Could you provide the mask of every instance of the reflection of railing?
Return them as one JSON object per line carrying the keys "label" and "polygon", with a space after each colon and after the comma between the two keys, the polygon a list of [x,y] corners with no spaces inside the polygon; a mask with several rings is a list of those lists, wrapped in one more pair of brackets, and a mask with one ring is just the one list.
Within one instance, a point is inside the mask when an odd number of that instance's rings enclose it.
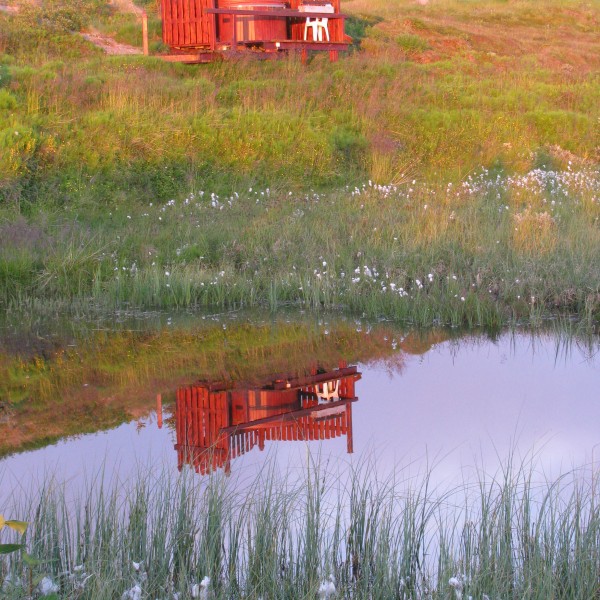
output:
{"label": "reflection of railing", "polygon": [[[276,440],[297,441],[319,440],[347,436],[347,452],[353,452],[352,427],[352,403],[356,401],[354,384],[361,377],[355,366],[338,369],[300,378],[281,378],[260,387],[248,389],[237,389],[206,383],[178,389],[175,411],[178,461],[179,469],[185,464],[192,464],[197,472],[205,474],[219,467],[229,471],[231,460],[258,446],[262,451],[266,441]],[[336,397],[324,401],[322,389],[336,389]]]}

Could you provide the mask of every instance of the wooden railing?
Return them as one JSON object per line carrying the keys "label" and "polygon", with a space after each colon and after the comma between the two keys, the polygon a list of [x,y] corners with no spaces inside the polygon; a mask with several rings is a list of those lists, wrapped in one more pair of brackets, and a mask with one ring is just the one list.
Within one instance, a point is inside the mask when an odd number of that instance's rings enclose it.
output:
{"label": "wooden railing", "polygon": [[[287,8],[259,9],[205,8],[204,13],[208,15],[230,15],[233,19],[231,39],[218,39],[222,43],[231,43],[232,47],[237,46],[238,42],[237,35],[237,17],[245,17],[249,16],[288,19],[297,22],[294,24],[303,26],[307,18],[326,18],[332,21],[329,41],[309,41],[311,45],[315,44],[325,49],[337,47],[341,44],[348,44],[343,35],[344,28],[343,24],[348,15],[338,12],[304,12],[297,9]],[[296,42],[304,42],[303,37],[298,34],[300,30],[292,25],[291,30],[291,36],[285,39],[275,40],[268,40],[275,43]],[[342,35],[338,35],[341,30]]]}

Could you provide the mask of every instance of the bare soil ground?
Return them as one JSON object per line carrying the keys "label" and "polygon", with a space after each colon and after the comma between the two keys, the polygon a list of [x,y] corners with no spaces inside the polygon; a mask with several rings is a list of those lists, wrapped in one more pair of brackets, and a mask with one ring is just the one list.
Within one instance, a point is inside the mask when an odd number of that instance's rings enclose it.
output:
{"label": "bare soil ground", "polygon": [[[104,51],[107,55],[132,55],[143,54],[140,48],[118,42],[109,36],[92,29],[93,30],[81,34],[88,41]],[[143,12],[141,8],[134,4],[133,0],[111,0],[109,3],[119,12],[134,14],[140,18]]]}
{"label": "bare soil ground", "polygon": [[132,0],[110,0],[109,4],[115,7],[119,12],[130,13],[140,16],[144,11],[138,6],[134,4]]}
{"label": "bare soil ground", "polygon": [[80,34],[86,39],[86,40],[103,50],[106,54],[113,55],[133,55],[142,54],[142,50],[140,48],[117,42],[111,37],[94,30]]}

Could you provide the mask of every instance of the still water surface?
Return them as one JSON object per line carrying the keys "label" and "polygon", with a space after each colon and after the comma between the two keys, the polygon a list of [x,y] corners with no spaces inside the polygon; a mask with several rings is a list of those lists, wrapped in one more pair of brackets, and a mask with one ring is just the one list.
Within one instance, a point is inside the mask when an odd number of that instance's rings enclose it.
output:
{"label": "still water surface", "polygon": [[[272,431],[228,461],[232,475],[250,479],[269,461],[275,461],[279,468],[291,474],[305,470],[307,463],[318,460],[340,469],[349,464],[367,464],[381,476],[400,471],[406,478],[432,470],[435,485],[454,485],[483,473],[493,474],[506,464],[511,454],[517,464],[533,460],[538,476],[552,478],[573,468],[593,464],[600,459],[600,391],[599,360],[593,349],[563,343],[553,336],[506,333],[495,340],[477,337],[441,342],[417,354],[399,350],[390,360],[356,365],[361,377],[355,383],[356,402],[351,403],[351,424],[344,415],[350,403],[337,411],[338,427],[330,429],[329,439],[306,441],[306,429],[289,436],[302,438],[288,441],[269,439],[279,437],[273,430],[282,425],[276,414],[262,429]],[[50,472],[73,485],[103,468],[113,476],[127,479],[140,465],[157,464],[174,472],[183,467],[189,452],[177,452],[177,419],[182,432],[183,413],[166,400],[162,410],[162,428],[156,412],[108,431],[63,440],[41,449],[12,455],[0,461],[1,490],[0,502],[11,502],[21,489],[29,487],[28,481],[42,480]],[[303,416],[308,423],[327,421],[326,416]],[[224,471],[225,463],[216,461],[215,471]],[[252,418],[265,418],[266,411]],[[299,410],[290,405],[286,410]]]}

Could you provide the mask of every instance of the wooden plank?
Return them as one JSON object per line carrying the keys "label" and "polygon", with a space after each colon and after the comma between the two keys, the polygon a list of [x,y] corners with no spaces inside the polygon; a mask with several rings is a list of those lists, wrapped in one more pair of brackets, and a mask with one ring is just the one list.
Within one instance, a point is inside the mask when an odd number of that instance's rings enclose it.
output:
{"label": "wooden plank", "polygon": [[193,35],[192,31],[193,27],[192,18],[192,7],[196,0],[185,0],[184,4],[186,13],[184,27],[185,33],[186,45],[190,45],[194,43]]}
{"label": "wooden plank", "polygon": [[220,392],[215,395],[214,401],[210,408],[210,421],[211,441],[211,445],[213,445],[220,431],[217,422],[217,416],[219,411],[219,407],[222,402],[222,397],[226,392]]}
{"label": "wooden plank", "polygon": [[182,417],[183,388],[178,388],[176,395],[176,411],[175,415],[176,427],[176,439],[178,444],[182,442],[182,426],[184,421]]}
{"label": "wooden plank", "polygon": [[305,417],[304,420],[304,424],[305,438],[308,442],[314,440],[314,422],[309,419]]}
{"label": "wooden plank", "polygon": [[191,439],[191,431],[190,429],[192,425],[191,404],[192,388],[187,388],[185,393],[184,412],[184,421],[185,425],[184,438],[184,444],[194,443]]}
{"label": "wooden plank", "polygon": [[220,54],[218,55],[212,52],[199,52],[195,54],[181,54],[157,55],[154,57],[166,62],[190,64],[206,64],[211,62],[217,58],[222,58]]}
{"label": "wooden plank", "polygon": [[166,38],[166,33],[167,29],[166,27],[167,23],[166,14],[166,4],[167,0],[161,0],[160,9],[160,14],[162,25],[162,39],[163,43],[168,45],[168,41]]}
{"label": "wooden plank", "polygon": [[[205,9],[205,13],[211,21],[211,27],[209,28],[210,34],[210,47],[214,50],[216,46],[216,36],[217,22],[216,15],[207,13]],[[215,8],[216,4],[215,5],[215,0],[209,0],[212,6],[209,7]]]}
{"label": "wooden plank", "polygon": [[180,16],[180,27],[182,43],[183,46],[188,45],[187,37],[187,33],[186,31],[188,23],[189,17],[187,10],[187,4],[188,0],[179,0],[181,13]]}
{"label": "wooden plank", "polygon": [[221,429],[226,426],[225,419],[225,415],[227,410],[226,393],[222,393],[225,395],[225,398],[221,397],[219,403],[217,407],[217,411],[215,416],[216,422],[216,439],[215,443],[216,447],[224,451],[226,448],[224,441],[225,439],[225,435],[220,433]]}
{"label": "wooden plank", "polygon": [[199,45],[204,43],[202,30],[203,26],[203,22],[202,9],[200,2],[196,0],[191,0],[191,16],[193,20],[192,33],[192,42]]}
{"label": "wooden plank", "polygon": [[205,439],[206,435],[206,430],[204,420],[204,409],[205,399],[207,396],[208,392],[202,388],[195,388],[195,392],[192,405],[194,437],[195,443],[199,446],[206,447],[206,443]]}
{"label": "wooden plank", "polygon": [[187,445],[193,445],[196,443],[193,436],[194,420],[192,412],[192,404],[193,390],[192,386],[185,389],[184,408],[184,441],[183,443]]}
{"label": "wooden plank", "polygon": [[349,403],[347,407],[346,415],[347,425],[347,449],[348,453],[353,453],[353,441],[352,418],[352,405]]}
{"label": "wooden plank", "polygon": [[177,20],[178,45],[181,46],[185,45],[184,30],[184,26],[183,22],[185,17],[184,15],[183,6],[184,0],[173,0],[176,2],[177,6],[178,19]]}
{"label": "wooden plank", "polygon": [[198,411],[200,416],[199,420],[201,440],[201,445],[206,448],[210,446],[209,429],[209,407],[213,393],[203,389],[203,393],[199,399]]}
{"label": "wooden plank", "polygon": [[357,366],[351,366],[343,369],[339,369],[319,374],[303,377],[290,379],[286,382],[278,382],[273,385],[273,389],[288,389],[301,388],[330,381],[334,381],[341,378],[356,375],[360,378],[361,374],[357,370]]}
{"label": "wooden plank", "polygon": [[170,41],[170,45],[175,46],[176,44],[176,8],[174,0],[168,0],[169,4],[169,27]]}
{"label": "wooden plank", "polygon": [[173,41],[173,45],[178,46],[180,45],[179,30],[179,13],[178,0],[171,0],[172,8],[172,25]]}
{"label": "wooden plank", "polygon": [[297,18],[305,20],[307,16],[311,18],[319,18],[338,19],[342,20],[348,18],[346,14],[337,12],[333,13],[321,12],[312,12],[308,13],[290,9],[282,9],[276,8],[263,10],[224,8],[208,8],[204,10],[208,14],[220,14],[242,16],[258,16],[278,18]]}
{"label": "wooden plank", "polygon": [[310,50],[321,51],[328,51],[333,50],[346,51],[351,42],[334,42],[320,41],[286,40],[279,40],[271,42],[266,41],[259,44],[265,51],[284,50],[299,50],[303,52]]}
{"label": "wooden plank", "polygon": [[300,409],[295,411],[267,417],[246,423],[228,427],[223,429],[224,432],[230,432],[234,433],[244,430],[251,429],[260,425],[271,424],[293,420],[316,413],[334,408],[338,406],[342,406],[348,403],[357,401],[357,398],[350,398],[319,405],[305,409]]}

